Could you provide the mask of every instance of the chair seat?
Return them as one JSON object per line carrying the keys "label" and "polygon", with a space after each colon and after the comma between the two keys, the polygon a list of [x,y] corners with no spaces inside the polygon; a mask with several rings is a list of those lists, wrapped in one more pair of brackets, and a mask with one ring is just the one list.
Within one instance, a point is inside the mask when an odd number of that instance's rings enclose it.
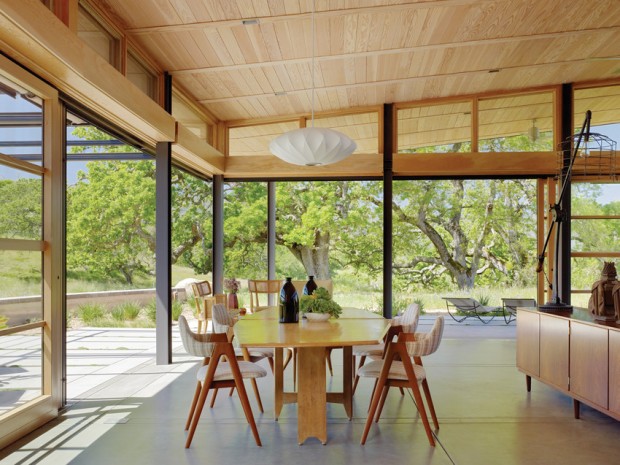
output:
{"label": "chair seat", "polygon": [[[255,363],[243,361],[237,361],[238,365],[243,378],[259,378],[267,375],[267,371],[263,368]],[[233,380],[234,378],[229,363],[225,362],[220,362],[217,367],[215,372],[214,381],[218,381]],[[198,381],[202,382],[205,378],[208,369],[208,365],[205,365],[198,370],[197,377]]]}
{"label": "chair seat", "polygon": [[[248,352],[250,357],[250,362],[255,363],[265,358],[274,357],[274,353],[273,349],[267,348],[258,348],[248,348]],[[243,353],[242,348],[235,348],[235,354],[239,357],[243,357]]]}
{"label": "chair seat", "polygon": [[352,350],[354,356],[382,356],[384,349],[384,344],[375,344],[373,345],[367,345],[353,346],[353,352]]}
{"label": "chair seat", "polygon": [[[379,378],[383,365],[383,360],[375,360],[361,367],[358,371],[359,377]],[[390,379],[403,380],[408,380],[404,365],[402,361],[393,361],[390,368],[388,376]],[[419,382],[426,378],[424,367],[416,364],[412,364],[416,378]]]}

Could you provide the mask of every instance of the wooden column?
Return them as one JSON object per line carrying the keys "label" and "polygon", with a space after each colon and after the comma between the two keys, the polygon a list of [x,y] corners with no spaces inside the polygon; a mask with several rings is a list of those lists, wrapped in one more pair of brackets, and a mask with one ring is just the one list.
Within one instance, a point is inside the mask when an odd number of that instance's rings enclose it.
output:
{"label": "wooden column", "polygon": [[[268,226],[267,230],[268,234],[268,248],[267,252],[268,256],[268,279],[277,279],[276,276],[276,183],[272,181],[267,182],[268,196]],[[275,305],[274,296],[269,293],[268,300],[268,305]]]}

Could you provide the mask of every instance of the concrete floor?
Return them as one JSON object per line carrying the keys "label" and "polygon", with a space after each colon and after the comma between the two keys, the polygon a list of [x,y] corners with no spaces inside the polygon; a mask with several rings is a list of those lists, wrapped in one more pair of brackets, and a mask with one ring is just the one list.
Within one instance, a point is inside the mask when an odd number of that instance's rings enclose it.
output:
{"label": "concrete floor", "polygon": [[[254,409],[263,448],[256,447],[246,422],[237,396],[220,395],[214,409],[204,409],[191,449],[184,449],[185,435],[183,429],[194,386],[198,360],[184,354],[175,332],[174,364],[166,366],[155,366],[143,333],[137,340],[135,333],[126,332],[142,350],[95,370],[85,361],[70,369],[73,387],[69,386],[71,405],[59,418],[0,453],[1,464],[142,464],[193,463],[270,465],[304,463],[340,463],[499,464],[611,464],[620,461],[620,423],[583,405],[582,420],[574,420],[571,399],[534,380],[531,394],[526,392],[524,377],[515,367],[515,325],[506,326],[501,319],[485,326],[475,322],[458,324],[448,319],[443,341],[437,353],[424,360],[440,423],[435,449],[429,445],[411,398],[391,391],[380,422],[372,426],[366,445],[359,445],[372,385],[370,380],[362,380],[354,399],[354,420],[348,421],[341,405],[328,406],[328,444],[323,447],[318,440],[310,439],[301,447],[296,444],[296,406],[285,404],[279,421],[273,421],[273,377],[258,380],[266,413],[260,414]],[[333,351],[335,376],[327,381],[337,387],[341,385],[341,352]],[[111,355],[93,344],[92,348],[103,363]],[[432,315],[421,319],[421,331],[429,330],[433,320]],[[292,374],[287,369],[287,382],[292,383]],[[94,383],[92,376],[98,377],[101,384]],[[106,339],[99,333],[100,343]]]}

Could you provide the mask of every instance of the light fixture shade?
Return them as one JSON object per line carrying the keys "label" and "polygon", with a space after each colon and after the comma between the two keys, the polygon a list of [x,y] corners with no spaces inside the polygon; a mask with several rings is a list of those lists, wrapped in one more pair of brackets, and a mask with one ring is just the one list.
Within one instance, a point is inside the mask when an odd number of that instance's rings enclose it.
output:
{"label": "light fixture shade", "polygon": [[338,162],[344,159],[354,152],[357,147],[356,143],[342,133],[326,128],[306,127],[287,132],[272,140],[269,146],[271,153],[290,164],[311,166],[326,165]]}

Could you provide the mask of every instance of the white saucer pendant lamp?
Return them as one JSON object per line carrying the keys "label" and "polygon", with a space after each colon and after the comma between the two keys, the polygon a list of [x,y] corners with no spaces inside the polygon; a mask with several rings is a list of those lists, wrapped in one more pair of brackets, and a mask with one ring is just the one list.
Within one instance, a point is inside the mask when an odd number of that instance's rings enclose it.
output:
{"label": "white saucer pendant lamp", "polygon": [[357,147],[356,143],[342,133],[327,128],[307,127],[290,131],[281,135],[272,141],[269,146],[271,152],[285,162],[297,165],[314,166],[326,165],[338,162],[352,154]]}

